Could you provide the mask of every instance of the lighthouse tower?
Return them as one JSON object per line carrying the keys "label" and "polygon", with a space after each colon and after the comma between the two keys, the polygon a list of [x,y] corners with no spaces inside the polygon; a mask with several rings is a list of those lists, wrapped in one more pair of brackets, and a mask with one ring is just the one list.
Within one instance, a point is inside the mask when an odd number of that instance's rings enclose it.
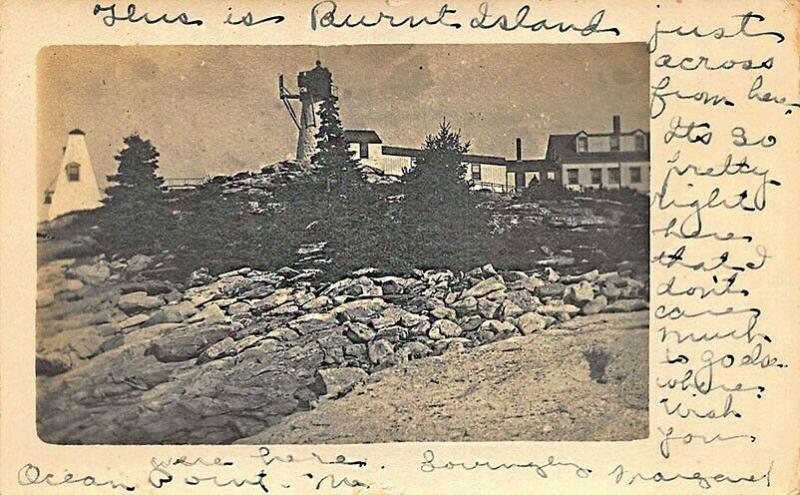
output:
{"label": "lighthouse tower", "polygon": [[[296,152],[296,159],[305,163],[309,163],[316,150],[316,135],[318,131],[320,106],[326,100],[330,99],[333,93],[332,80],[330,71],[317,60],[314,68],[308,71],[299,72],[297,80],[298,82],[299,94],[292,94],[284,87],[282,74],[279,79],[280,97],[290,114],[295,125],[298,129],[298,138]],[[300,100],[301,106],[299,118],[289,100],[296,99]]]}
{"label": "lighthouse tower", "polygon": [[92,167],[85,139],[85,133],[79,129],[74,129],[69,133],[58,174],[54,182],[45,193],[44,203],[48,206],[47,219],[52,220],[62,215],[75,211],[92,209],[102,206],[101,200],[102,196]]}

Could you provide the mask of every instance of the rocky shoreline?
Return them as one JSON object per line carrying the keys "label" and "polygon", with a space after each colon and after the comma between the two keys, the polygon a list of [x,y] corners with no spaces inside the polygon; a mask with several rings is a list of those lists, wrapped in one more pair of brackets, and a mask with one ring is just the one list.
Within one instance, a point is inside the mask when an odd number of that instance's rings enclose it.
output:
{"label": "rocky shoreline", "polygon": [[507,339],[535,336],[569,326],[569,322],[593,315],[637,312],[647,308],[648,284],[646,275],[623,265],[616,272],[564,275],[546,266],[534,272],[497,272],[489,265],[463,273],[420,271],[409,277],[380,276],[365,269],[332,284],[316,283],[313,272],[287,267],[272,273],[246,268],[212,277],[200,269],[185,286],[143,276],[165,262],[138,254],[128,260],[98,257],[50,261],[40,267],[37,319],[38,432],[43,441],[61,443],[228,443],[256,435],[292,416],[341,397],[389,369],[406,367],[414,361],[461,353]]}

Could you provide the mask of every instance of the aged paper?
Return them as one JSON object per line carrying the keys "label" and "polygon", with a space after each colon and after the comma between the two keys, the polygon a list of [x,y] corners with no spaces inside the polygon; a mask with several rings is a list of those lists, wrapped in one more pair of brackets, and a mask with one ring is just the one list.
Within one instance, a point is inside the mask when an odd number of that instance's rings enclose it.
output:
{"label": "aged paper", "polygon": [[798,154],[798,6],[791,1],[491,2],[66,2],[4,2],[0,16],[2,94],[0,296],[0,487],[1,493],[798,493],[798,366],[797,160]]}

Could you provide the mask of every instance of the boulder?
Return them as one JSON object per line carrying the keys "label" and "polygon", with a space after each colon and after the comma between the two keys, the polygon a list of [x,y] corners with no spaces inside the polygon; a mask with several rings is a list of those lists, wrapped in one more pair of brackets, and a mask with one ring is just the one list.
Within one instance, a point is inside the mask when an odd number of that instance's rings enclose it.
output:
{"label": "boulder", "polygon": [[474,338],[478,343],[483,344],[489,343],[497,340],[496,334],[492,331],[484,329],[481,329],[474,333]]}
{"label": "boulder", "polygon": [[622,293],[621,289],[610,283],[607,284],[602,287],[602,294],[609,300],[615,300],[619,298]]}
{"label": "boulder", "polygon": [[355,297],[378,296],[383,296],[382,288],[376,284],[373,280],[366,276],[362,276],[355,279],[346,278],[338,281],[332,284],[322,291],[320,295],[333,296],[339,296],[341,295]]}
{"label": "boulder", "polygon": [[606,306],[604,312],[608,313],[629,312],[638,311],[646,309],[649,307],[648,303],[641,299],[620,299]]}
{"label": "boulder", "polygon": [[126,272],[133,273],[137,273],[142,271],[151,265],[154,260],[149,256],[141,254],[136,254],[128,260],[125,269]]}
{"label": "boulder", "polygon": [[507,302],[512,302],[523,310],[523,312],[529,312],[535,310],[535,308],[541,304],[540,300],[530,292],[526,290],[516,290],[508,293],[507,296]]}
{"label": "boulder", "polygon": [[564,302],[580,306],[594,299],[595,294],[591,283],[584,281],[579,282],[579,283],[567,286],[567,287],[564,293]]}
{"label": "boulder", "polygon": [[502,303],[499,313],[503,319],[510,319],[525,313],[525,310],[512,301],[507,300]]}
{"label": "boulder", "polygon": [[232,316],[236,315],[240,315],[244,314],[249,313],[251,307],[248,303],[244,302],[237,302],[230,304],[227,308],[227,313]]}
{"label": "boulder", "polygon": [[430,313],[431,317],[435,319],[445,319],[456,320],[456,312],[454,309],[448,308],[444,306],[440,306],[431,310]]}
{"label": "boulder", "polygon": [[214,360],[234,355],[236,351],[234,338],[226,337],[225,338],[213,344],[200,354],[197,360],[197,364],[200,364]]}
{"label": "boulder", "polygon": [[43,354],[37,354],[35,366],[37,375],[48,376],[55,376],[69,371],[72,367],[72,362],[70,357],[68,354],[61,352],[50,352]]}
{"label": "boulder", "polygon": [[519,316],[516,320],[516,324],[520,331],[524,335],[529,335],[538,331],[543,330],[554,320],[552,317],[544,316],[534,312],[530,312]]}
{"label": "boulder", "polygon": [[426,319],[422,319],[418,324],[414,326],[409,328],[409,334],[415,336],[427,336],[431,326],[430,320]]}
{"label": "boulder", "polygon": [[503,279],[507,286],[510,286],[512,283],[529,278],[526,273],[519,271],[510,271],[503,274]]}
{"label": "boulder", "polygon": [[326,395],[334,397],[338,397],[350,391],[357,384],[362,383],[368,379],[368,375],[363,369],[355,367],[342,367],[340,368],[333,368],[321,369],[316,372],[315,377],[314,390],[321,395]]}
{"label": "boulder", "polygon": [[319,296],[313,298],[301,305],[302,309],[311,311],[315,311],[323,309],[327,307],[331,304],[330,298],[326,296]]}
{"label": "boulder", "polygon": [[187,321],[192,322],[202,322],[207,324],[211,324],[225,322],[227,318],[224,312],[215,304],[210,304],[204,308],[204,309],[193,316]]}
{"label": "boulder", "polygon": [[325,313],[309,313],[289,322],[288,326],[297,332],[301,335],[305,335],[309,333],[333,327],[337,325],[338,321],[335,315],[330,312]]}
{"label": "boulder", "polygon": [[595,269],[581,274],[575,275],[567,275],[561,276],[559,282],[563,283],[567,285],[575,284],[584,281],[589,282],[593,282],[599,280],[600,275],[598,270]]}
{"label": "boulder", "polygon": [[357,322],[350,321],[345,324],[346,327],[345,334],[353,343],[365,343],[370,341],[376,336],[375,331],[365,324]]}
{"label": "boulder", "polygon": [[478,308],[478,302],[476,298],[472,296],[468,296],[454,302],[451,306],[459,316],[462,316],[476,312]]}
{"label": "boulder", "polygon": [[463,297],[472,297],[479,298],[496,291],[504,290],[506,287],[502,278],[498,276],[493,276],[493,277],[483,280],[464,292]]}
{"label": "boulder", "polygon": [[296,304],[289,302],[281,305],[268,311],[267,314],[271,316],[290,316],[296,314],[300,312],[300,308]]}
{"label": "boulder", "polygon": [[163,302],[161,298],[157,296],[150,296],[144,291],[134,292],[120,296],[118,303],[118,307],[127,314],[131,314],[159,307]]}
{"label": "boulder", "polygon": [[375,282],[380,285],[383,295],[394,295],[403,293],[406,288],[417,282],[413,279],[408,279],[392,276],[386,276],[375,279]]}
{"label": "boulder", "polygon": [[376,340],[368,343],[368,355],[371,362],[376,365],[379,365],[387,363],[394,357],[394,351],[392,346],[387,340]]}
{"label": "boulder", "polygon": [[75,277],[88,284],[99,284],[107,280],[111,276],[111,271],[108,262],[102,260],[94,264],[88,265],[81,265],[70,269],[70,273]]}
{"label": "boulder", "polygon": [[490,319],[494,318],[498,312],[500,307],[500,303],[491,300],[487,298],[482,298],[478,300],[478,312],[483,318]]}
{"label": "boulder", "polygon": [[465,331],[469,332],[478,329],[483,321],[482,317],[475,315],[471,316],[467,316],[462,318],[458,321],[460,327]]}
{"label": "boulder", "polygon": [[379,329],[376,333],[376,339],[382,339],[387,340],[392,343],[397,343],[408,339],[408,331],[406,328],[399,326],[391,326]]}
{"label": "boulder", "polygon": [[508,289],[513,290],[525,290],[533,294],[537,292],[535,291],[545,283],[539,279],[535,277],[528,277],[527,275],[523,278],[521,278],[512,282],[508,282],[507,285]]}
{"label": "boulder", "polygon": [[352,301],[341,304],[333,309],[333,313],[338,317],[340,321],[358,321],[364,323],[368,322],[372,319],[381,314],[386,306],[385,300],[379,298],[371,298]]}
{"label": "boulder", "polygon": [[150,323],[177,323],[181,322],[197,313],[197,309],[193,303],[189,301],[184,301],[177,304],[163,306],[150,316]]}
{"label": "boulder", "polygon": [[279,327],[268,332],[266,336],[267,338],[282,341],[290,341],[298,339],[300,337],[298,333],[291,329],[287,327]]}
{"label": "boulder", "polygon": [[81,280],[75,279],[66,279],[61,287],[63,290],[71,292],[78,292],[84,288],[84,284]]}
{"label": "boulder", "polygon": [[423,316],[413,313],[404,310],[400,320],[401,325],[407,328],[417,327],[423,322],[429,321],[427,316]]}
{"label": "boulder", "polygon": [[487,320],[482,323],[480,327],[480,331],[489,331],[495,334],[510,334],[515,332],[516,328],[511,322],[495,320]]}
{"label": "boulder", "polygon": [[121,284],[119,287],[121,294],[144,291],[149,295],[167,294],[174,290],[174,285],[168,281],[160,280],[147,279],[145,280],[137,280]]}
{"label": "boulder", "polygon": [[297,270],[290,267],[284,266],[276,271],[277,274],[287,278],[291,278],[296,276],[300,274],[301,273]]}
{"label": "boulder", "polygon": [[276,290],[268,296],[260,300],[256,305],[258,309],[266,311],[277,307],[286,303],[292,299],[292,288],[282,288]]}
{"label": "boulder", "polygon": [[431,349],[426,345],[419,341],[411,341],[403,344],[398,353],[405,361],[422,358],[427,356],[431,353]]}
{"label": "boulder", "polygon": [[[126,319],[119,323],[120,329],[125,329],[133,327],[141,324],[150,320],[152,318],[146,314],[137,314]],[[162,323],[160,322],[152,322],[155,323]]]}
{"label": "boulder", "polygon": [[603,295],[598,295],[592,300],[582,306],[581,310],[581,314],[586,315],[590,315],[599,313],[603,311],[606,307],[608,303],[607,298]]}
{"label": "boulder", "polygon": [[488,277],[492,276],[497,275],[497,271],[496,270],[491,263],[481,266],[480,270],[483,276],[487,276]]}
{"label": "boulder", "polygon": [[355,358],[361,360],[366,359],[368,354],[366,344],[357,343],[352,343],[347,345],[343,348],[345,356]]}
{"label": "boulder", "polygon": [[433,322],[429,331],[428,334],[431,339],[438,340],[451,337],[457,337],[461,335],[463,330],[458,324],[450,320],[445,319],[441,319]]}
{"label": "boulder", "polygon": [[213,280],[209,273],[209,269],[203,267],[192,272],[189,277],[187,282],[190,287],[194,287],[207,284]]}
{"label": "boulder", "polygon": [[548,297],[552,298],[554,297],[561,298],[564,294],[567,287],[563,284],[555,282],[549,282],[539,286],[536,290],[536,295],[539,297]]}
{"label": "boulder", "polygon": [[576,306],[559,302],[551,303],[539,307],[535,310],[540,314],[554,316],[558,317],[558,315],[563,314],[573,316],[579,313],[581,309]]}
{"label": "boulder", "polygon": [[554,283],[559,281],[560,277],[560,276],[557,271],[550,267],[546,267],[544,270],[544,274],[547,281],[547,282]]}
{"label": "boulder", "polygon": [[372,319],[371,322],[373,328],[378,329],[398,324],[403,318],[406,312],[406,311],[396,306],[387,306],[378,317]]}
{"label": "boulder", "polygon": [[151,355],[161,362],[177,362],[186,361],[197,357],[208,347],[226,338],[226,332],[222,328],[210,326],[192,326],[180,328],[152,340],[144,355]]}
{"label": "boulder", "polygon": [[434,351],[438,354],[446,352],[463,352],[470,343],[469,339],[461,337],[454,337],[452,338],[448,338],[436,341]]}
{"label": "boulder", "polygon": [[624,287],[626,284],[626,279],[620,275],[618,271],[606,273],[598,277],[597,281],[605,284],[606,285],[612,285],[618,287]]}
{"label": "boulder", "polygon": [[55,299],[54,295],[52,291],[47,289],[41,289],[37,291],[37,300],[36,298],[37,307],[43,308],[49,306],[54,303]]}
{"label": "boulder", "polygon": [[258,344],[264,339],[266,338],[266,336],[252,335],[248,335],[240,340],[235,342],[233,350],[233,354],[237,354]]}
{"label": "boulder", "polygon": [[215,304],[222,309],[226,309],[227,308],[238,301],[238,299],[234,297],[229,297],[231,298],[224,298],[216,299],[214,300],[214,304]]}

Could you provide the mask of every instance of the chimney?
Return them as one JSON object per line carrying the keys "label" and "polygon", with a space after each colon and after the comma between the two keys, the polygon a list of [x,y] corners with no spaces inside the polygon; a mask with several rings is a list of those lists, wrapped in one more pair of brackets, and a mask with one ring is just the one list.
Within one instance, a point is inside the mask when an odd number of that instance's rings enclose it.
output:
{"label": "chimney", "polygon": [[614,115],[613,118],[613,131],[614,135],[620,135],[621,131],[620,115]]}
{"label": "chimney", "polygon": [[516,138],[516,160],[521,162],[522,158],[522,139],[520,138]]}

